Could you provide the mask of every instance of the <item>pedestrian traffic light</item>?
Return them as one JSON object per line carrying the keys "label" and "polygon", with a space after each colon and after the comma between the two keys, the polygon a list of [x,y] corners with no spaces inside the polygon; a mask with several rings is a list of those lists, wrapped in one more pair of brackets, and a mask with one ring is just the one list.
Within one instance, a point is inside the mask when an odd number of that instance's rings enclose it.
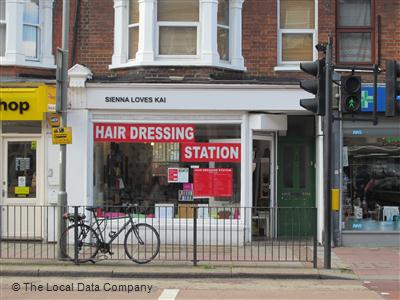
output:
{"label": "pedestrian traffic light", "polygon": [[361,108],[361,76],[350,75],[348,76],[341,76],[341,104],[343,113],[356,113],[360,112]]}
{"label": "pedestrian traffic light", "polygon": [[312,75],[316,77],[316,79],[308,80],[301,80],[300,87],[306,91],[311,93],[315,95],[315,98],[301,99],[300,102],[300,106],[318,115],[323,116],[325,115],[325,66],[325,59],[321,59],[310,63],[300,63],[300,69],[306,73]]}
{"label": "pedestrian traffic light", "polygon": [[395,117],[398,111],[400,104],[396,99],[400,94],[400,63],[393,60],[387,60],[386,63],[386,111],[385,115],[388,117]]}

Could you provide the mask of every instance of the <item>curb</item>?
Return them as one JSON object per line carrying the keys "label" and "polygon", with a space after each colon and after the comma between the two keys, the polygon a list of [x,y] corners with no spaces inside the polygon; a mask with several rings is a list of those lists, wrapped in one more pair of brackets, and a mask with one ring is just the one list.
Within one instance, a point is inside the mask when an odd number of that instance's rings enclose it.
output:
{"label": "curb", "polygon": [[132,272],[98,271],[53,271],[36,269],[38,270],[5,270],[1,272],[3,276],[28,277],[72,277],[121,278],[152,278],[150,279],[159,278],[187,279],[216,278],[232,278],[277,279],[285,279],[300,280],[307,279],[330,280],[358,280],[355,278],[351,278],[348,276],[340,276],[316,273],[317,274],[291,273],[265,273],[237,272],[209,273],[179,273],[157,272]]}

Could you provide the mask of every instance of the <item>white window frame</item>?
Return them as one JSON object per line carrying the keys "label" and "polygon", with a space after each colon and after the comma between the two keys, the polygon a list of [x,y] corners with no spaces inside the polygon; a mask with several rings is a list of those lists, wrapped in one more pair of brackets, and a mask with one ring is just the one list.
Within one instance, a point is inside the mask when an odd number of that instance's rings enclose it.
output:
{"label": "white window frame", "polygon": [[[129,47],[131,42],[129,34],[129,29],[137,27],[139,32],[140,28],[140,23],[129,23],[129,15],[130,11],[129,6],[129,1],[128,3],[127,16],[128,24],[128,28],[126,36],[127,42],[128,40],[126,51],[127,55],[126,53],[127,60],[132,61],[133,61],[136,59],[136,55],[135,53],[135,58],[129,58]],[[138,49],[136,49],[136,54],[138,51]]]}
{"label": "white window frame", "polygon": [[24,31],[25,26],[30,27],[35,27],[37,31],[36,42],[36,56],[34,57],[25,55],[25,59],[31,61],[38,61],[40,60],[41,52],[41,47],[40,43],[41,39],[41,24],[43,23],[42,19],[42,15],[40,7],[40,1],[38,1],[39,6],[38,9],[38,23],[25,23],[24,21],[22,29]]}
{"label": "white window frame", "polygon": [[277,49],[278,53],[277,54],[277,64],[279,65],[274,68],[275,71],[300,71],[300,66],[299,66],[302,61],[282,61],[282,38],[283,34],[313,34],[313,60],[316,60],[318,57],[318,52],[314,47],[318,42],[318,1],[314,0],[314,29],[280,29],[280,4],[281,0],[277,0],[277,17],[278,33],[277,44],[278,42]]}
{"label": "white window frame", "polygon": [[[217,42],[217,18],[218,0],[199,0],[199,22],[172,22],[162,21],[158,22],[157,17],[157,0],[138,0],[139,4],[139,41],[138,50],[135,58],[129,59],[128,30],[128,16],[129,0],[114,0],[114,51],[109,69],[115,69],[140,66],[196,66],[217,67],[238,70],[242,71],[246,70],[242,53],[242,8],[244,0],[230,0],[229,7],[229,17],[230,21],[229,28],[229,52],[230,61],[221,60],[219,56]],[[160,26],[197,27],[197,55],[159,55],[159,30]]]}
{"label": "white window frame", "polygon": [[[27,0],[6,0],[6,46],[5,55],[0,57],[0,66],[19,66],[55,69],[56,67],[53,53],[53,6],[54,0],[39,0],[39,23],[37,24],[24,23],[23,17],[24,11],[24,6]],[[38,30],[37,53],[37,57],[35,58],[25,56],[23,44],[23,31],[24,25],[37,26]]]}

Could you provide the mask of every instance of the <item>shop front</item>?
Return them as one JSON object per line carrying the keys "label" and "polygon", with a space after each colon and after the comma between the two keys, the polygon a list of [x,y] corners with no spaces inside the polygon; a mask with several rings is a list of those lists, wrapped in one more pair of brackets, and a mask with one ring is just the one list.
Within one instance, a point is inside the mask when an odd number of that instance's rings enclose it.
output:
{"label": "shop front", "polygon": [[[46,163],[45,158],[48,151],[46,136],[46,121],[47,112],[54,111],[55,107],[55,86],[24,84],[24,86],[0,87],[0,155],[1,159],[0,170],[1,193],[0,198],[2,207],[1,214],[1,222],[2,235],[22,238],[28,236],[40,238],[44,235],[38,230],[35,235],[29,230],[41,225],[42,218],[32,218],[35,211],[32,207],[47,204],[47,196]],[[16,215],[22,222],[14,222]],[[43,211],[38,208],[38,212]]]}
{"label": "shop front", "polygon": [[67,188],[69,205],[92,205],[105,207],[119,206],[131,203],[141,208],[134,216],[140,219],[159,224],[163,239],[162,228],[178,228],[191,225],[193,220],[193,207],[198,207],[199,226],[207,226],[218,237],[218,231],[228,229],[240,232],[232,234],[234,244],[243,242],[243,230],[251,231],[254,237],[276,234],[277,218],[270,209],[277,206],[277,158],[278,136],[286,134],[288,121],[287,112],[300,111],[298,100],[303,94],[298,88],[230,86],[189,85],[87,83],[85,87],[71,88],[71,100],[72,108],[69,112],[68,123],[73,129],[73,144],[68,146],[67,157]]}
{"label": "shop front", "polygon": [[342,244],[347,245],[398,245],[400,237],[400,222],[399,218],[400,200],[400,119],[381,118],[377,127],[367,123],[361,123],[343,122],[343,154],[342,203]]}

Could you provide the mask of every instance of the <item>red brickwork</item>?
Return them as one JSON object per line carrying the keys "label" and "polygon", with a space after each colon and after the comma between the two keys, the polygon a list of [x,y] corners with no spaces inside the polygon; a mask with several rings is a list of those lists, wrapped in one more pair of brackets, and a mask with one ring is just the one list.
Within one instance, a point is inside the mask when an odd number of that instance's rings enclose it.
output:
{"label": "red brickwork", "polygon": [[[83,64],[90,68],[96,78],[115,80],[162,80],[169,76],[183,76],[193,80],[198,79],[207,80],[214,79],[241,80],[250,80],[257,79],[272,82],[294,82],[303,76],[302,72],[289,72],[275,71],[274,68],[277,64],[277,0],[245,0],[243,7],[243,29],[242,33],[243,43],[243,54],[247,70],[242,72],[206,67],[138,67],[116,70],[109,70],[113,51],[114,17],[113,0],[80,0],[80,15],[77,25],[74,21],[76,13],[75,4],[77,0],[71,0],[70,29],[70,65],[77,63]],[[375,14],[381,16],[381,67],[384,67],[386,58],[400,60],[400,0],[375,0]],[[330,32],[335,38],[336,0],[318,0],[318,41],[326,41]],[[62,0],[55,0],[53,32],[54,52],[56,54],[56,48],[61,46],[62,10]],[[1,67],[1,76],[15,76],[27,74],[37,74],[41,76],[54,74],[54,71],[28,68],[12,67]],[[73,48],[73,36],[75,24],[78,28],[78,34],[75,39],[75,48]],[[378,46],[376,37],[376,59],[378,54]],[[71,60],[72,56],[76,56],[73,62]]]}

